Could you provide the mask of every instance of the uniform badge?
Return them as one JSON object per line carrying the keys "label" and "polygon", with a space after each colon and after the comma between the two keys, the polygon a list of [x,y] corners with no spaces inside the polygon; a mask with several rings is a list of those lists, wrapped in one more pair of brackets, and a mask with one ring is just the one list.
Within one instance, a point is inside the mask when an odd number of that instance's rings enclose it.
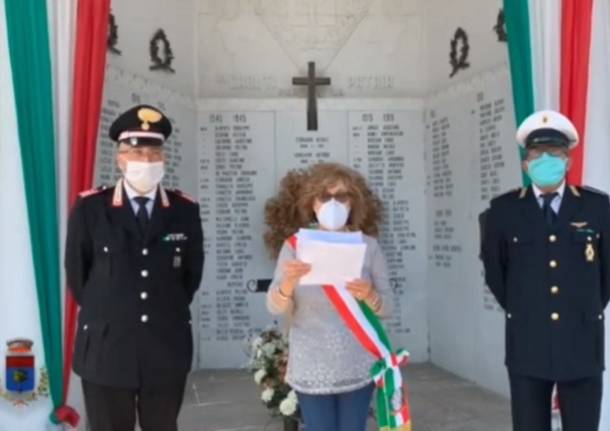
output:
{"label": "uniform badge", "polygon": [[189,238],[183,233],[169,233],[163,237],[163,241],[169,242],[184,241],[185,241]]}
{"label": "uniform badge", "polygon": [[578,229],[580,229],[588,225],[588,222],[572,222],[571,225]]}
{"label": "uniform badge", "polygon": [[164,117],[161,113],[153,109],[149,108],[140,108],[137,113],[138,117],[142,122],[141,125],[141,129],[146,131],[150,129],[150,123],[156,123],[160,121]]}
{"label": "uniform badge", "polygon": [[592,243],[587,243],[585,251],[585,255],[587,262],[593,262],[595,259],[595,251]]}

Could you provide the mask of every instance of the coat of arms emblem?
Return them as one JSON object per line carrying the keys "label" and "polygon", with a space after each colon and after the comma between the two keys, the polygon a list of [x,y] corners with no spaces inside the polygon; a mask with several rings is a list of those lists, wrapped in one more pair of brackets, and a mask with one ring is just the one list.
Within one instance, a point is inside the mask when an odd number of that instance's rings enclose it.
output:
{"label": "coat of arms emblem", "polygon": [[36,400],[40,397],[48,397],[48,375],[45,369],[41,369],[40,376],[37,386],[37,379],[35,363],[35,356],[32,350],[33,341],[23,338],[18,338],[7,341],[7,347],[5,361],[4,386],[0,388],[0,397],[12,402],[15,405],[26,405],[30,402]]}

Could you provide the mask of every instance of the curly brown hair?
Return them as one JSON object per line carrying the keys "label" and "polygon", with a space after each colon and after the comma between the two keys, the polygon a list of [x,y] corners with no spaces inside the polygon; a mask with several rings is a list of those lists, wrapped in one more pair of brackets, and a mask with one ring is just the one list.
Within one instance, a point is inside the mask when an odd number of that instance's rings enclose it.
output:
{"label": "curly brown hair", "polygon": [[353,169],[337,163],[319,163],[308,168],[289,171],[282,180],[277,195],[269,199],[265,206],[265,215],[266,231],[264,235],[265,244],[273,258],[276,258],[285,240],[298,231],[299,228],[307,227],[316,222],[316,218],[313,209],[314,200],[327,190],[341,183],[345,186],[350,197],[351,211],[346,227],[350,231],[360,231],[373,237],[378,235],[382,212],[382,205],[381,201],[368,186],[364,177]]}

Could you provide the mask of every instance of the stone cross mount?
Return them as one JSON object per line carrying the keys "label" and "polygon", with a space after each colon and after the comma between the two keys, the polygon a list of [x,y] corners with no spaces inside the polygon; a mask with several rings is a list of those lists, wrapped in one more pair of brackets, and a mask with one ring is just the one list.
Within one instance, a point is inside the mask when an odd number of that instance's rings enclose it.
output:
{"label": "stone cross mount", "polygon": [[317,113],[316,87],[320,85],[331,85],[331,79],[324,77],[316,77],[315,72],[315,62],[308,62],[308,73],[307,77],[294,77],[292,81],[293,85],[306,85],[308,89],[307,106],[307,131],[314,131],[318,130]]}

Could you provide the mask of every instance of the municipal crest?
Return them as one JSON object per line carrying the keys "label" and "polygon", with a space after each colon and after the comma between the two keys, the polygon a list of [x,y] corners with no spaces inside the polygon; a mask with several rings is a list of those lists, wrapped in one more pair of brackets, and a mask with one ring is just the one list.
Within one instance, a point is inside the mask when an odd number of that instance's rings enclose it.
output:
{"label": "municipal crest", "polygon": [[5,372],[0,378],[0,398],[10,402],[16,406],[25,406],[41,397],[48,397],[49,393],[48,374],[45,368],[41,368],[38,377],[36,371],[36,359],[32,349],[33,341],[23,338],[19,338],[10,340],[6,342],[7,347],[5,357]]}

